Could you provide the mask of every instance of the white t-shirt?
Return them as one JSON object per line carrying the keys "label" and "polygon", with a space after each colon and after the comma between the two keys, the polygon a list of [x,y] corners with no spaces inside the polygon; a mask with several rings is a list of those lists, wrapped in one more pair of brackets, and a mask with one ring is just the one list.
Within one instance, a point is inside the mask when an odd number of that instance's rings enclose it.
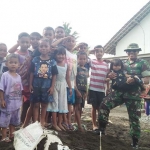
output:
{"label": "white t-shirt", "polygon": [[66,61],[69,67],[69,68],[71,71],[70,77],[71,83],[72,88],[74,89],[74,84],[77,72],[77,55],[76,54],[72,54],[70,51],[66,50]]}

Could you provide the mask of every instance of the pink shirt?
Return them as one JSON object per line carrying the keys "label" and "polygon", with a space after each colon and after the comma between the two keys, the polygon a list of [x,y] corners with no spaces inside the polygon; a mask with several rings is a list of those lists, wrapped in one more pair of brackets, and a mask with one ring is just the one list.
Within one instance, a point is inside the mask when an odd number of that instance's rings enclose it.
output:
{"label": "pink shirt", "polygon": [[106,82],[105,81],[108,71],[109,70],[108,65],[107,63],[103,61],[91,60],[91,69],[90,84],[90,88],[88,89],[95,91],[101,92],[105,92],[105,86]]}

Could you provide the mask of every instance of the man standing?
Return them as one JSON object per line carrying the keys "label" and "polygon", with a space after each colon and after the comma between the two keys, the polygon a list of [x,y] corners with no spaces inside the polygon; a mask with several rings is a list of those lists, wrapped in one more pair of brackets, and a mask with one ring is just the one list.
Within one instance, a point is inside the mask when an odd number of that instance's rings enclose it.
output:
{"label": "man standing", "polygon": [[[134,147],[132,148],[138,149],[138,140],[140,136],[140,124],[139,120],[141,115],[141,100],[140,96],[141,92],[141,88],[137,85],[132,90],[124,92],[117,90],[114,91],[104,99],[100,106],[99,121],[99,130],[102,131],[103,134],[105,134],[105,130],[108,120],[109,114],[111,109],[115,108],[115,107],[124,103],[126,104],[127,109],[129,117],[130,127],[130,134],[132,138],[133,142],[132,146]],[[150,76],[150,72],[149,69],[150,67],[147,61],[140,59],[136,58],[140,50],[141,52],[141,48],[139,48],[138,44],[134,43],[133,43],[129,45],[128,48],[124,50],[127,54],[128,56],[128,60],[125,62],[124,67],[127,74],[131,76],[127,79],[127,82],[128,84],[133,83],[135,82],[133,76],[137,75],[140,79],[146,77]],[[108,76],[112,79],[116,77],[116,74],[114,73],[109,73]]]}

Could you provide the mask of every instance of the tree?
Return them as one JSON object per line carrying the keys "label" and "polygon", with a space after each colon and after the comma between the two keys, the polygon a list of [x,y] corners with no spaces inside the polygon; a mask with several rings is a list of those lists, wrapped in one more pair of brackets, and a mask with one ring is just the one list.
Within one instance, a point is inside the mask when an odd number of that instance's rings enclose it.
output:
{"label": "tree", "polygon": [[72,31],[72,27],[70,27],[70,24],[66,22],[64,22],[63,25],[66,35],[67,36],[72,35],[76,38],[75,39],[79,38],[78,34],[75,30],[73,33],[71,33]]}

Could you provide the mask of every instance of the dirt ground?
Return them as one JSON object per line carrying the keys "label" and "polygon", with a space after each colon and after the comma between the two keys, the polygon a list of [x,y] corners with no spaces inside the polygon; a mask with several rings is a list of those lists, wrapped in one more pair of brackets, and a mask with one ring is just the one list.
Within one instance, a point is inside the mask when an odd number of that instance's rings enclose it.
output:
{"label": "dirt ground", "polygon": [[[123,106],[113,109],[110,114],[110,119],[112,122],[107,127],[106,134],[108,135],[102,136],[102,150],[132,150],[131,145],[130,147],[131,141],[131,139],[129,135],[129,128],[128,117],[126,109],[124,105]],[[99,136],[94,134],[92,131],[91,117],[90,116],[91,106],[87,104],[85,110],[84,108],[84,113],[82,117],[83,122],[87,127],[87,132],[83,133],[76,131],[60,132],[59,135],[60,139],[62,140],[63,144],[68,146],[72,150],[99,150],[100,142]],[[150,120],[146,120],[146,116],[142,112],[141,124],[141,128],[142,132],[141,133],[141,138],[139,142],[140,150],[150,150]],[[12,143],[9,144],[1,142],[0,145],[0,150],[14,150]],[[38,150],[43,150],[44,148],[45,139],[44,138],[38,146]],[[56,142],[49,147],[49,150],[57,150],[56,146]]]}

